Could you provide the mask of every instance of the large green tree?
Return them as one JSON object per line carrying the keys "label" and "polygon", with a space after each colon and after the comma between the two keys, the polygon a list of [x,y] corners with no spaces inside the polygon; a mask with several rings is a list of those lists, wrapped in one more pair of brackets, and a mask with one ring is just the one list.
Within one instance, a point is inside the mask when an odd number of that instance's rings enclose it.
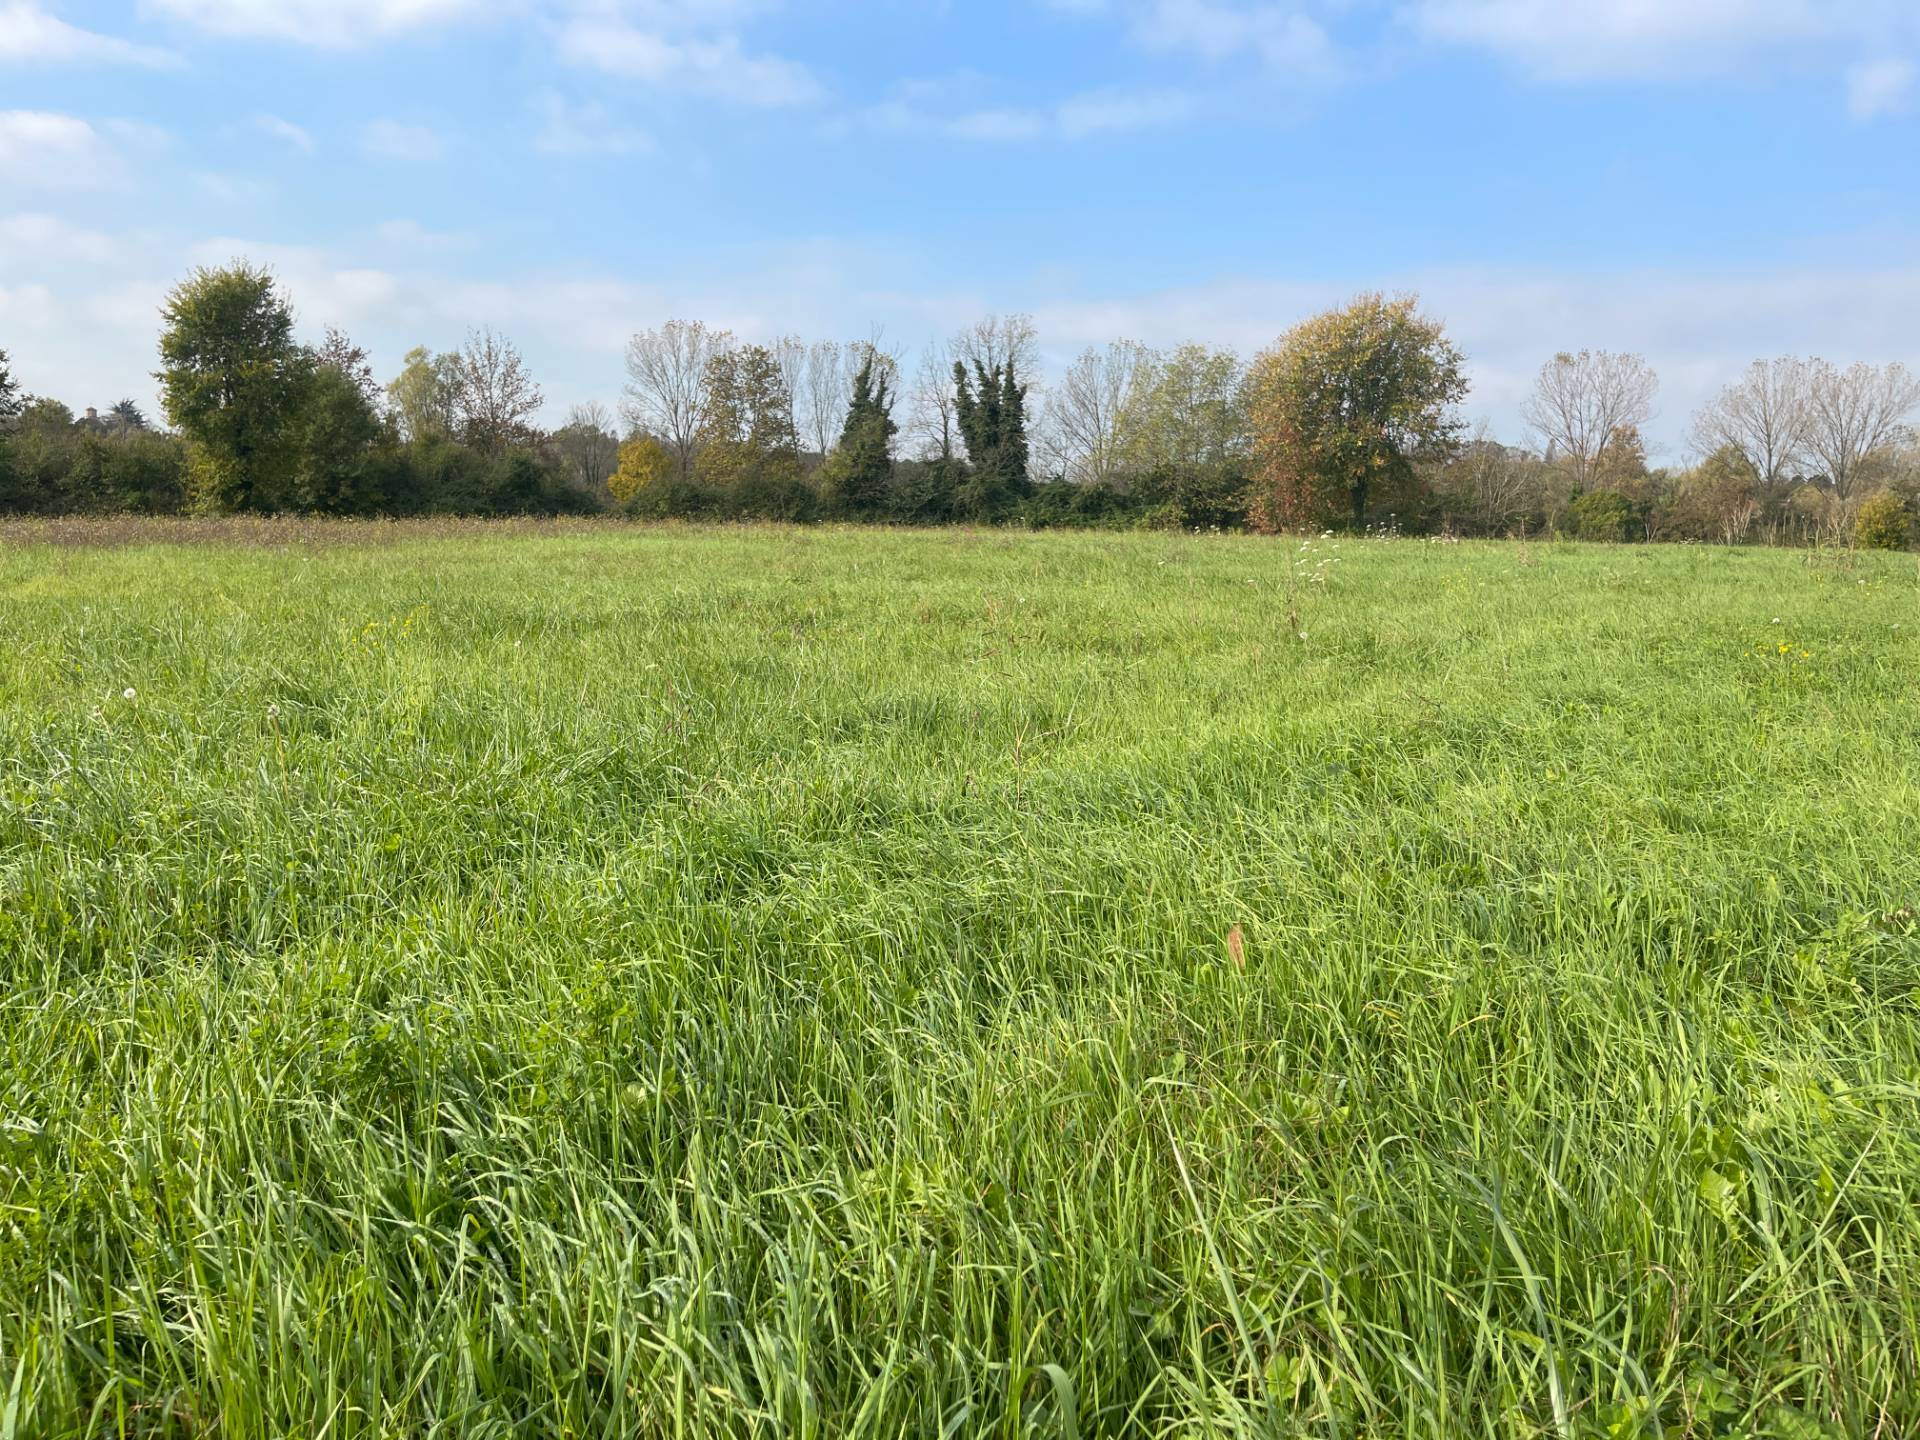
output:
{"label": "large green tree", "polygon": [[198,503],[217,509],[279,509],[288,503],[287,483],[295,460],[296,426],[315,368],[312,354],[293,339],[293,313],[270,271],[240,261],[222,268],[201,268],[175,288],[164,303],[158,378],[168,419],[190,440],[194,486]]}
{"label": "large green tree", "polygon": [[970,471],[959,492],[960,505],[975,518],[991,516],[1012,501],[1030,493],[1029,450],[1025,419],[1026,385],[1017,378],[1014,358],[989,365],[976,357],[970,374],[965,362],[956,361],[953,370],[957,424],[968,453]]}
{"label": "large green tree", "polygon": [[810,503],[811,492],[803,481],[791,393],[776,355],[764,346],[746,345],[713,353],[706,362],[704,414],[697,434],[693,476],[710,505],[722,513],[792,519]]}
{"label": "large green tree", "polygon": [[424,346],[414,348],[405,355],[401,372],[386,388],[392,414],[403,438],[413,443],[450,435],[455,428],[459,357],[453,354],[436,355]]}
{"label": "large green tree", "polygon": [[891,361],[869,345],[853,378],[852,394],[837,448],[822,466],[820,479],[824,498],[832,509],[856,518],[873,518],[887,508],[893,471],[892,442],[898,428],[892,417],[894,401],[891,385]]}
{"label": "large green tree", "polygon": [[1250,433],[1254,476],[1252,519],[1264,529],[1293,529],[1351,522],[1356,528],[1366,523],[1371,506],[1410,503],[1418,486],[1416,461],[1449,455],[1457,446],[1462,427],[1454,408],[1467,392],[1462,356],[1438,321],[1421,314],[1415,296],[1389,297],[1374,293],[1301,323],[1255,360],[1248,381]]}
{"label": "large green tree", "polygon": [[379,448],[388,431],[368,398],[367,389],[352,372],[331,364],[320,364],[311,378],[301,409],[294,418],[294,458],[286,499],[290,507],[330,514],[370,514],[385,509],[389,500]]}

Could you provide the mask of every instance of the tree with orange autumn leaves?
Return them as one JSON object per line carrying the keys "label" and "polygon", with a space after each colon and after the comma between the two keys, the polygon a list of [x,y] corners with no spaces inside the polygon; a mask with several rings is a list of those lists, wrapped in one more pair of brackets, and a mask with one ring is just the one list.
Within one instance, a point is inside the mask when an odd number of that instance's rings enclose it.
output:
{"label": "tree with orange autumn leaves", "polygon": [[1369,514],[1413,499],[1418,492],[1415,463],[1447,456],[1457,449],[1463,427],[1453,408],[1467,392],[1462,356],[1437,321],[1420,313],[1416,296],[1387,297],[1374,292],[1299,324],[1255,360],[1247,377],[1252,469],[1249,520],[1256,530],[1281,531],[1366,524]]}

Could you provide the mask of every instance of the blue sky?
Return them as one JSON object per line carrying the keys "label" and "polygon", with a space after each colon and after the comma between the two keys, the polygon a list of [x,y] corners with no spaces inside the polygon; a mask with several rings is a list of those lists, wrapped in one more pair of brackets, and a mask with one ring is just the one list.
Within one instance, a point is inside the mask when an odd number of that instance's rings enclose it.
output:
{"label": "blue sky", "polygon": [[1467,410],[1514,439],[1529,375],[1557,348],[1640,350],[1663,375],[1655,448],[1678,457],[1692,408],[1752,357],[1785,352],[1920,364],[1920,4],[1901,0],[872,0],[833,5],[786,0],[0,0],[0,339],[27,387],[80,405],[151,396],[155,310],[168,284],[196,264],[246,255],[276,267],[311,334],[335,322],[371,348],[383,374],[411,344],[455,345],[471,323],[505,330],[529,353],[556,416],[575,400],[617,400],[625,335],[673,316],[704,318],[751,337],[882,338],[905,353],[987,311],[1032,312],[1052,364],[1108,337],[1260,347],[1301,316],[1362,288],[1417,289],[1469,352],[1476,388]]}

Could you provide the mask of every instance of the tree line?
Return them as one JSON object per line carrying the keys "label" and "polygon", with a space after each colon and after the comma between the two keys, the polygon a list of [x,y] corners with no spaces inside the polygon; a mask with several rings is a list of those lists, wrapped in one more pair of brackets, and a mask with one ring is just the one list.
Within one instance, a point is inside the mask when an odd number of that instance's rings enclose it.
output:
{"label": "tree line", "polygon": [[1300,323],[1252,360],[1198,343],[1163,350],[1123,341],[1085,351],[1044,391],[1036,385],[1038,337],[1026,316],[990,317],[923,351],[912,370],[877,341],[751,343],[696,321],[669,321],[630,340],[620,411],[577,405],[555,429],[537,424],[545,398],[513,343],[484,329],[450,353],[415,348],[390,382],[377,381],[364,350],[333,328],[314,346],[298,341],[291,302],[270,272],[244,263],[196,271],[167,296],[158,353],[163,427],[130,401],[78,415],[56,400],[23,396],[0,350],[0,512],[301,512],[346,515],[627,513],[638,517],[1291,530],[1331,527],[1490,536],[1564,534],[1586,539],[1907,545],[1920,512],[1920,445],[1908,423],[1920,405],[1920,381],[1903,369],[1791,359],[1756,362],[1695,417],[1693,464],[1650,467],[1641,433],[1652,416],[1658,378],[1640,356],[1592,351],[1559,354],[1543,365],[1524,413],[1529,435],[1517,446],[1465,428],[1465,357],[1414,297],[1369,294]]}

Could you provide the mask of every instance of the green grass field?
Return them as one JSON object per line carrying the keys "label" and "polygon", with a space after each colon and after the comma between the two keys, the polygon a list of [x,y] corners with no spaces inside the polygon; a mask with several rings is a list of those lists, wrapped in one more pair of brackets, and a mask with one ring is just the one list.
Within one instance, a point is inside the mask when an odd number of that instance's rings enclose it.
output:
{"label": "green grass field", "polygon": [[76,546],[56,526],[0,539],[0,1436],[375,1436],[1851,1436],[1920,1434],[1920,576],[1912,557],[1674,548],[1125,536],[303,525],[242,531],[141,529]]}

